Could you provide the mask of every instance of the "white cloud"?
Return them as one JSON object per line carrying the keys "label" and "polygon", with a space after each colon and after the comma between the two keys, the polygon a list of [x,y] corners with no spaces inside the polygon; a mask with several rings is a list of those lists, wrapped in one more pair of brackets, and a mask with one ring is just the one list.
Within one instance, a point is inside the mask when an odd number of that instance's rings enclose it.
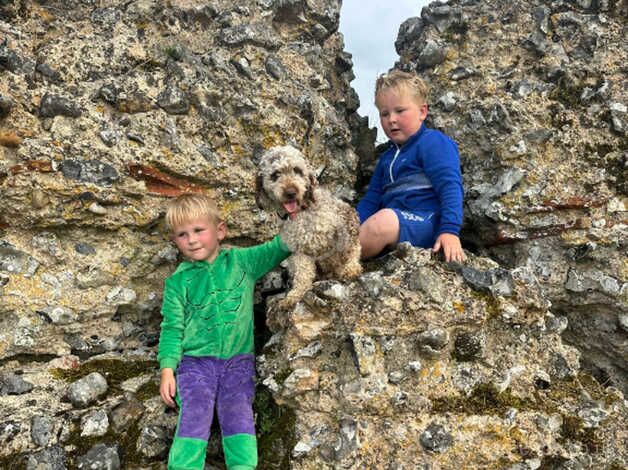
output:
{"label": "white cloud", "polygon": [[[414,16],[420,16],[421,8],[428,4],[429,0],[398,0],[393,3],[383,0],[343,0],[340,21],[340,30],[344,35],[346,51],[352,54],[353,59],[355,79],[351,84],[359,95],[361,105],[358,111],[360,115],[369,117],[369,127],[379,126],[378,111],[373,104],[373,96],[375,80],[378,75],[389,70],[399,58],[395,50],[394,43],[397,38],[399,26],[407,19]],[[384,141],[386,138],[380,128],[378,132],[378,141]]]}

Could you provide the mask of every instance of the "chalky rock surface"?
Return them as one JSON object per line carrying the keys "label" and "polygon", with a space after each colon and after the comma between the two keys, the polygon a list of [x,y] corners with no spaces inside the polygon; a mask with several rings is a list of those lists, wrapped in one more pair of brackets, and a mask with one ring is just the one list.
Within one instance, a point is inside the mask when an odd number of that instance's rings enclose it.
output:
{"label": "chalky rock surface", "polygon": [[[370,263],[360,279],[348,285],[331,280],[318,282],[293,312],[275,311],[271,300],[269,321],[275,332],[258,361],[259,376],[278,402],[295,410],[295,442],[291,469],[434,468],[451,469],[624,468],[628,461],[627,405],[620,390],[604,387],[578,369],[579,351],[561,342],[561,321],[550,313],[533,268],[522,267],[503,273],[513,288],[501,294],[486,293],[464,279],[458,266],[449,266],[432,258],[429,251],[405,247],[381,261]],[[488,259],[471,257],[466,267],[486,274],[498,266]]]}
{"label": "chalky rock surface", "polygon": [[506,266],[527,266],[533,269],[552,304],[552,313],[568,316],[569,325],[564,337],[581,350],[583,362],[601,381],[628,390],[628,334],[620,319],[628,314],[628,232],[627,228],[628,98],[626,23],[628,4],[624,1],[531,1],[527,2],[454,0],[449,2],[435,2],[422,10],[420,17],[407,19],[401,26],[396,44],[400,59],[395,67],[419,72],[429,83],[432,123],[458,141],[464,173],[466,225],[463,234],[465,241]]}
{"label": "chalky rock surface", "polygon": [[[604,388],[578,369],[579,358],[608,385],[622,386],[628,313],[625,307],[625,132],[625,2],[575,2],[456,1],[434,5],[400,26],[400,67],[420,70],[433,86],[433,122],[460,141],[468,203],[467,241],[502,264],[474,256],[466,266],[446,266],[422,251],[404,249],[368,269],[354,284],[320,281],[293,312],[277,312],[271,300],[266,321],[273,333],[258,361],[260,380],[255,406],[262,469],[404,468],[622,468],[626,466],[625,400],[615,387]],[[186,191],[204,191],[216,197],[229,227],[230,240],[244,245],[266,239],[274,233],[274,216],[257,209],[254,200],[255,161],[264,148],[290,143],[304,150],[325,186],[348,201],[354,199],[354,182],[368,177],[374,136],[357,114],[358,100],[350,86],[352,62],[337,31],[340,2],[334,0],[152,1],[74,1],[0,2],[0,468],[163,468],[177,416],[160,401],[155,357],[163,279],[175,269],[177,253],[165,237],[162,221],[165,200]],[[262,330],[264,297],[285,288],[279,270],[263,282],[257,296]],[[208,450],[208,468],[223,468],[219,433],[213,433]],[[68,391],[96,372],[102,379],[72,402]],[[583,353],[560,341],[564,333]]]}

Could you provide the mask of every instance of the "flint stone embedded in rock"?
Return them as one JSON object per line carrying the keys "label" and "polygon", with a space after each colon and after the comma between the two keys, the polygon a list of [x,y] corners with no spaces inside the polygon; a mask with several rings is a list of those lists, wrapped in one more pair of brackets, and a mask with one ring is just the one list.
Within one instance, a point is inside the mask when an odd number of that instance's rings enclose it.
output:
{"label": "flint stone embedded in rock", "polygon": [[66,453],[62,447],[55,445],[55,446],[47,448],[33,454],[29,455],[26,465],[26,470],[63,470],[67,469],[67,460]]}
{"label": "flint stone embedded in rock", "polygon": [[59,82],[63,80],[60,73],[45,63],[38,63],[36,66],[36,71],[47,78],[55,82]]}
{"label": "flint stone embedded in rock", "polygon": [[0,94],[0,119],[1,119],[9,115],[11,111],[15,104],[11,98]]}
{"label": "flint stone embedded in rock", "polygon": [[443,45],[431,40],[427,40],[418,57],[418,65],[420,69],[425,69],[433,67],[441,63],[445,60],[446,54],[446,47]]}
{"label": "flint stone embedded in rock", "polygon": [[340,434],[339,439],[339,444],[335,450],[335,460],[340,461],[348,457],[357,447],[357,423],[355,419],[348,417],[340,420],[339,427]]}
{"label": "flint stone embedded in rock", "polygon": [[58,115],[75,118],[81,116],[81,111],[79,107],[67,98],[60,96],[46,93],[43,97],[40,104],[39,113],[41,117],[46,118],[54,117]]}
{"label": "flint stone embedded in rock", "polygon": [[36,272],[39,265],[38,261],[28,254],[22,251],[18,250],[12,245],[0,239],[0,270],[12,274],[24,274],[25,277],[30,277]]}
{"label": "flint stone embedded in rock", "polygon": [[472,361],[481,357],[484,345],[484,338],[479,333],[462,332],[455,337],[453,356],[460,361]]}
{"label": "flint stone embedded in rock", "polygon": [[5,41],[0,44],[0,70],[4,69],[16,73],[27,73],[33,69],[35,64],[31,61],[22,57],[12,49],[6,47],[6,38]]}
{"label": "flint stone embedded in rock", "polygon": [[90,436],[103,436],[106,434],[109,427],[109,422],[106,410],[100,409],[99,410],[91,411],[85,414],[81,419],[81,436],[89,437]]}
{"label": "flint stone embedded in rock", "polygon": [[76,252],[82,255],[92,255],[96,254],[96,251],[94,247],[86,243],[81,242],[77,242],[74,247]]}
{"label": "flint stone embedded in rock", "polygon": [[293,371],[285,380],[283,384],[284,390],[284,394],[287,396],[293,396],[301,394],[307,391],[318,389],[319,379],[318,373],[306,368],[301,368]]}
{"label": "flint stone embedded in rock", "polygon": [[107,392],[108,387],[106,379],[99,372],[94,372],[73,383],[68,387],[67,396],[75,407],[84,407],[92,403]]}
{"label": "flint stone embedded in rock", "polygon": [[114,130],[108,129],[102,129],[98,134],[105,145],[111,147],[115,145],[118,141],[120,136],[119,133]]}
{"label": "flint stone embedded in rock", "polygon": [[15,436],[19,434],[22,428],[19,423],[18,423],[13,420],[11,420],[4,422],[0,423],[0,439],[4,442],[10,442],[14,440]]}
{"label": "flint stone embedded in rock", "polygon": [[395,48],[398,54],[401,55],[405,53],[407,49],[413,48],[423,31],[424,23],[422,19],[417,17],[413,17],[406,20],[400,25],[398,37],[395,43]]}
{"label": "flint stone embedded in rock", "polygon": [[186,92],[175,86],[168,86],[158,97],[158,105],[170,114],[186,114],[189,110],[190,104]]}
{"label": "flint stone embedded in rock", "polygon": [[38,446],[44,447],[49,443],[52,436],[53,426],[53,422],[51,417],[47,416],[37,415],[32,418],[31,423],[31,437],[34,443]]}
{"label": "flint stone embedded in rock", "polygon": [[436,357],[439,353],[449,342],[449,336],[447,331],[441,328],[433,328],[418,335],[417,341],[420,351],[431,357]]}
{"label": "flint stone embedded in rock", "polygon": [[251,23],[253,24],[239,25],[226,28],[221,31],[219,36],[220,40],[224,45],[231,46],[237,46],[248,43],[255,45],[273,49],[279,44],[278,39],[271,28],[261,23]]}
{"label": "flint stone embedded in rock", "polygon": [[508,271],[501,268],[494,269],[490,269],[486,271],[479,271],[473,268],[464,265],[461,269],[462,276],[469,285],[476,290],[490,294],[494,296],[500,295],[505,296],[510,296],[513,292],[513,283],[512,276]]}
{"label": "flint stone embedded in rock", "polygon": [[110,446],[103,444],[96,444],[84,455],[79,457],[77,461],[77,468],[80,470],[119,470],[121,467],[118,445]]}
{"label": "flint stone embedded in rock", "polygon": [[425,22],[434,25],[438,31],[442,33],[455,26],[459,31],[463,30],[465,26],[463,21],[461,8],[453,7],[449,5],[438,2],[433,2],[422,9],[421,16]]}
{"label": "flint stone embedded in rock", "polygon": [[89,160],[83,161],[68,159],[62,161],[61,166],[62,172],[65,178],[106,186],[110,185],[119,179],[118,171],[112,166],[97,160]]}
{"label": "flint stone embedded in rock", "polygon": [[162,458],[166,456],[168,452],[170,441],[170,431],[162,426],[150,425],[143,428],[138,439],[136,448],[137,452],[148,458]]}
{"label": "flint stone embedded in rock", "polygon": [[441,105],[446,112],[450,112],[454,110],[457,102],[455,94],[452,92],[447,92],[438,99],[437,104]]}
{"label": "flint stone embedded in rock", "polygon": [[432,422],[421,435],[420,438],[420,442],[422,446],[431,451],[442,453],[453,444],[453,436],[441,425]]}
{"label": "flint stone embedded in rock", "polygon": [[376,371],[378,363],[378,358],[376,344],[373,338],[356,333],[351,333],[350,337],[351,339],[358,367],[361,375],[366,376]]}
{"label": "flint stone embedded in rock", "polygon": [[389,373],[388,378],[389,382],[393,384],[398,384],[402,382],[405,377],[404,373],[400,371],[394,371]]}
{"label": "flint stone embedded in rock", "polygon": [[42,311],[49,317],[53,324],[61,325],[65,325],[70,324],[74,322],[78,319],[78,315],[73,311],[71,309],[59,306],[54,307],[47,307]]}
{"label": "flint stone embedded in rock", "polygon": [[457,67],[451,71],[450,74],[450,78],[455,81],[462,80],[476,74],[477,72],[473,69],[465,67]]}
{"label": "flint stone embedded in rock", "polygon": [[0,396],[7,395],[20,395],[28,393],[34,388],[33,384],[27,382],[19,375],[11,373],[4,373],[0,375]]}

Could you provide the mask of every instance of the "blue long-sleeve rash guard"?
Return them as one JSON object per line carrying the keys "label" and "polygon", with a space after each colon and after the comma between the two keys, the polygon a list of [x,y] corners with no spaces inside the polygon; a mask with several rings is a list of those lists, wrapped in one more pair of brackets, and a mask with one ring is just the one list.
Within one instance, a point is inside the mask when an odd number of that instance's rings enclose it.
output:
{"label": "blue long-sleeve rash guard", "polygon": [[[418,211],[433,211],[441,218],[436,234],[449,233],[459,235],[462,222],[463,191],[458,150],[454,141],[440,131],[426,128],[423,123],[420,129],[400,147],[391,141],[388,149],[381,154],[365,195],[357,205],[357,209],[361,224],[380,209],[389,208],[413,212]],[[404,184],[403,180],[410,180],[411,184]]]}

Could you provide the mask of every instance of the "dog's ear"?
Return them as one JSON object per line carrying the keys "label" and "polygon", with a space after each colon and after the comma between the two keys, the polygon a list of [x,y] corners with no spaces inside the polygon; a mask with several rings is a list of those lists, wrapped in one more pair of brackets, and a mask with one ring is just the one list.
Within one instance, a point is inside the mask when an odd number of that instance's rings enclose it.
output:
{"label": "dog's ear", "polygon": [[263,186],[263,176],[259,173],[256,178],[255,185],[255,200],[258,207],[262,209],[267,210],[273,206],[273,205]]}
{"label": "dog's ear", "polygon": [[304,195],[304,201],[307,205],[316,203],[314,192],[318,185],[318,181],[316,176],[314,172],[310,171],[308,174],[309,184],[307,189]]}

